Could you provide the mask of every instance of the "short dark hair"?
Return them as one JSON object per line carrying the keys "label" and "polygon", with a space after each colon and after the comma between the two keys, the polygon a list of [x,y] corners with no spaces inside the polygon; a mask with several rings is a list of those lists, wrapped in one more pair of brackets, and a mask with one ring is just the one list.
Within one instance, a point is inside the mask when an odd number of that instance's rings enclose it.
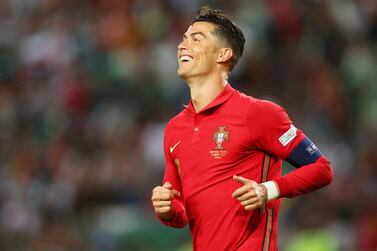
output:
{"label": "short dark hair", "polygon": [[220,10],[215,10],[207,6],[202,6],[199,10],[192,23],[199,22],[207,22],[211,23],[215,25],[215,34],[222,40],[231,48],[233,52],[233,56],[231,60],[230,71],[235,67],[243,53],[245,40],[244,36],[242,32],[226,15],[222,14]]}

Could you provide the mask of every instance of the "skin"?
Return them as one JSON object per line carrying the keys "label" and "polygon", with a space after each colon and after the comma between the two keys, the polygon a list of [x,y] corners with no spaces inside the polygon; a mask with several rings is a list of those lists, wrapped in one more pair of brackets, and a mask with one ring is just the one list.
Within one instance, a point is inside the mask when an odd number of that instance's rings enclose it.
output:
{"label": "skin", "polygon": [[[193,105],[196,111],[200,111],[213,100],[216,96],[222,92],[227,83],[229,63],[233,54],[232,50],[224,45],[214,33],[215,25],[207,22],[197,22],[190,26],[183,36],[183,40],[178,46],[177,58],[178,58],[178,68],[177,72],[178,76],[184,80],[189,87]],[[179,59],[181,55],[188,55],[193,58],[188,62],[181,62]]]}
{"label": "skin", "polygon": [[244,206],[245,210],[250,211],[262,207],[265,202],[267,202],[267,190],[265,186],[261,185],[256,182],[252,180],[247,179],[241,176],[235,176],[237,175],[233,176],[233,180],[240,183],[242,186],[233,192],[232,197],[238,200],[242,206]]}
{"label": "skin", "polygon": [[[177,72],[178,76],[186,82],[189,88],[194,109],[198,112],[204,108],[220,94],[226,86],[228,77],[230,62],[234,52],[214,33],[215,25],[207,22],[196,22],[190,26],[184,34],[182,42],[178,46],[177,59],[178,57],[178,67]],[[234,181],[240,183],[241,187],[235,190],[232,195],[233,198],[239,201],[242,206],[248,211],[256,209],[262,206],[267,200],[267,191],[266,187],[246,178],[236,175],[232,177]],[[171,220],[173,216],[172,200],[180,195],[178,191],[174,190],[168,181],[162,186],[158,186],[153,189],[151,199],[156,215],[165,220]],[[187,63],[180,60],[181,56],[189,56],[190,60]]]}
{"label": "skin", "polygon": [[158,186],[153,189],[152,196],[151,200],[156,214],[157,215],[162,219],[169,220],[173,217],[172,208],[172,201],[175,197],[179,197],[180,193],[174,189],[173,189],[171,184],[169,182],[165,182],[162,186]]}

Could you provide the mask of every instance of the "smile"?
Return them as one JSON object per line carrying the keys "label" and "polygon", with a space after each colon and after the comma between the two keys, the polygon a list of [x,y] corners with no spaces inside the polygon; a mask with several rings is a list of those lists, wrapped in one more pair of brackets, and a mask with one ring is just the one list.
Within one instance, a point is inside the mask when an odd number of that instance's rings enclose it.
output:
{"label": "smile", "polygon": [[191,57],[187,55],[183,55],[179,57],[179,61],[182,62],[188,62],[192,60],[192,57]]}

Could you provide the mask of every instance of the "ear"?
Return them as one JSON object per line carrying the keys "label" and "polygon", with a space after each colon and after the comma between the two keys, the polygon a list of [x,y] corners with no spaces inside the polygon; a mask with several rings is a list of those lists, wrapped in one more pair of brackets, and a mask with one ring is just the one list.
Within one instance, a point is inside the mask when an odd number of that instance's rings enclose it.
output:
{"label": "ear", "polygon": [[220,63],[224,63],[231,59],[233,55],[233,52],[231,48],[221,48],[219,51],[217,59],[217,61],[215,62]]}

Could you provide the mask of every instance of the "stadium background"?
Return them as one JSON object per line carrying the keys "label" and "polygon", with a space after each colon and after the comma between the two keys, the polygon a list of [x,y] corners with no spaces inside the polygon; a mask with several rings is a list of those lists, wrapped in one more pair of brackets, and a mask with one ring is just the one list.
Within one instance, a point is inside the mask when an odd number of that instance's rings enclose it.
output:
{"label": "stadium background", "polygon": [[[244,56],[230,79],[233,86],[250,95],[275,101],[286,108],[297,126],[306,131],[333,163],[335,178],[331,186],[309,195],[285,201],[281,211],[279,243],[281,251],[377,251],[377,245],[377,139],[377,2],[373,0],[259,1],[246,0],[220,1],[178,0],[0,0],[0,250],[65,251],[169,250],[174,251],[190,250],[188,230],[167,229],[154,219],[150,201],[151,189],[161,181],[164,165],[162,150],[163,128],[168,119],[180,110],[189,98],[186,86],[176,75],[176,48],[198,7],[207,2],[232,17],[243,30],[247,39]],[[286,171],[292,167],[284,165]]]}

